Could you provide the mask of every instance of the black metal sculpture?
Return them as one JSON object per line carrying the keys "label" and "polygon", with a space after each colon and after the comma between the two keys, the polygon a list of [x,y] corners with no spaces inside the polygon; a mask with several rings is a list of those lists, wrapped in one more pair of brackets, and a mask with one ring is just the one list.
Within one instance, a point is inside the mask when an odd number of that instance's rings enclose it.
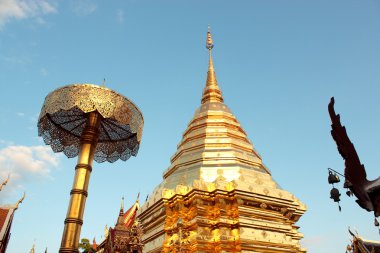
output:
{"label": "black metal sculpture", "polygon": [[340,181],[340,179],[338,175],[339,173],[330,168],[328,168],[329,174],[328,179],[328,183],[332,185],[333,188],[332,189],[330,192],[330,198],[334,200],[334,202],[336,202],[338,203],[339,211],[341,211],[341,207],[339,201],[340,203],[340,197],[341,195],[339,191],[334,185],[335,183],[339,183]]}
{"label": "black metal sculpture", "polygon": [[332,123],[332,127],[331,134],[336,143],[339,152],[345,161],[345,169],[344,173],[345,179],[344,187],[349,189],[357,198],[356,202],[364,209],[370,212],[373,212],[377,218],[380,214],[380,176],[378,179],[371,181],[367,180],[367,177],[364,165],[361,163],[354,146],[347,135],[345,127],[341,125],[340,119],[340,115],[335,113],[334,106],[334,97],[332,97],[328,107],[328,109]]}

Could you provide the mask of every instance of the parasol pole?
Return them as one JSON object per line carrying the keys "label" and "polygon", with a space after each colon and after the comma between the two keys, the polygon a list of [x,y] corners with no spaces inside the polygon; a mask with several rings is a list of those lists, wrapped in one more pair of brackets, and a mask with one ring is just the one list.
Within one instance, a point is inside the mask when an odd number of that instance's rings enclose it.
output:
{"label": "parasol pole", "polygon": [[81,229],[83,222],[83,217],[85,208],[85,204],[88,193],[88,188],[92,167],[93,160],[99,135],[99,128],[102,118],[100,114],[96,111],[88,113],[87,122],[80,139],[81,146],[77,164],[75,168],[75,175],[72,189],[70,193],[70,201],[64,225],[64,229],[62,237],[61,246],[59,250],[60,253],[77,253],[78,251]]}

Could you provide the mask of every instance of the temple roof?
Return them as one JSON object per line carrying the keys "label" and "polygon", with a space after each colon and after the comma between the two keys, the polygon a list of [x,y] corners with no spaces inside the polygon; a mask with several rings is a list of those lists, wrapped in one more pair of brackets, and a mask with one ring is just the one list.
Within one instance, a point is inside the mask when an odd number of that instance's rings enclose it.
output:
{"label": "temple roof", "polygon": [[348,246],[348,250],[355,253],[380,253],[380,241],[376,241],[364,239],[357,233],[356,235],[349,230],[349,232],[352,236],[353,237],[351,246]]}
{"label": "temple roof", "polygon": [[125,212],[124,211],[124,197],[122,198],[120,211],[119,214],[117,221],[115,225],[115,228],[131,228],[135,222],[136,220],[136,214],[140,207],[139,200],[139,194],[134,204]]}
{"label": "temple roof", "polygon": [[[0,250],[6,250],[7,244],[9,240],[11,227],[15,211],[18,209],[19,205],[23,201],[25,197],[25,192],[23,196],[17,203],[13,204],[5,205],[0,206]],[[0,186],[0,192],[2,189],[2,187],[6,185],[9,179],[9,175],[8,177]]]}
{"label": "temple roof", "polygon": [[3,241],[6,231],[10,225],[11,223],[13,218],[13,214],[15,209],[7,208],[0,207],[0,241]]}
{"label": "temple roof", "polygon": [[[97,245],[94,238],[93,244],[93,248],[95,248],[97,252],[120,252],[118,251],[113,251],[114,249],[111,250],[112,247],[123,247],[130,244],[134,247],[142,247],[141,241],[142,229],[136,218],[137,211],[140,209],[139,200],[139,195],[134,204],[124,213],[124,196],[122,199],[121,206],[118,218],[114,228],[110,227],[111,228],[106,227],[104,239],[99,245]],[[108,243],[114,245],[111,247],[107,246]],[[131,233],[134,231],[138,231],[138,234]],[[136,237],[138,240],[131,240]]]}
{"label": "temple roof", "polygon": [[21,203],[20,201],[15,204],[7,205],[0,206],[0,242],[2,243],[6,242],[7,239],[8,241],[8,234],[9,234],[14,215],[15,212],[18,208],[19,203]]}
{"label": "temple roof", "polygon": [[123,219],[125,227],[129,228],[132,227],[136,220],[136,216],[137,212],[138,211],[140,207],[138,198],[133,205],[123,214]]}

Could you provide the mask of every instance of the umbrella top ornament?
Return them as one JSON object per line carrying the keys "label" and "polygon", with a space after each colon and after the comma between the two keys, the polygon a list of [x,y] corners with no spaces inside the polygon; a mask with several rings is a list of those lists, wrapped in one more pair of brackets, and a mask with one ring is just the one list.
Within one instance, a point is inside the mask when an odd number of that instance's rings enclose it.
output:
{"label": "umbrella top ornament", "polygon": [[91,84],[74,84],[59,88],[47,95],[38,120],[38,135],[44,139],[45,144],[50,145],[54,152],[63,152],[66,156],[70,158],[78,156],[80,150],[82,134],[87,122],[87,115],[92,112],[97,112],[101,115],[101,120],[98,133],[98,141],[94,155],[94,160],[100,163],[105,161],[114,162],[119,159],[124,161],[137,154],[141,140],[144,120],[142,114],[136,105],[131,101],[125,97],[107,88]]}

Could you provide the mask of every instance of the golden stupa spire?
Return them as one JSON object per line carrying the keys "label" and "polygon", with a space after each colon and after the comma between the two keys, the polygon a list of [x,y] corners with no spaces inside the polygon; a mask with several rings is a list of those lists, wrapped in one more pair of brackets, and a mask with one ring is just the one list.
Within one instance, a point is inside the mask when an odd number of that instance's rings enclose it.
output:
{"label": "golden stupa spire", "polygon": [[202,104],[206,103],[207,102],[223,102],[223,99],[222,94],[218,85],[212,59],[212,49],[214,46],[211,34],[210,27],[210,25],[208,28],[206,44],[206,48],[208,49],[209,53],[209,64],[206,83],[203,93],[202,100]]}

